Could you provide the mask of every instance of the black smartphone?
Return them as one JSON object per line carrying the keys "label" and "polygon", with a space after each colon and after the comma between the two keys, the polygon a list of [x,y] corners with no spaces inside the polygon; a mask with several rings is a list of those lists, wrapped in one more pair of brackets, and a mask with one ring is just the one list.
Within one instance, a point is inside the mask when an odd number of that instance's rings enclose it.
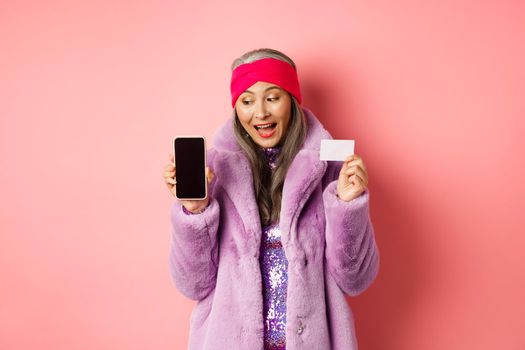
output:
{"label": "black smartphone", "polygon": [[178,136],[174,138],[174,145],[176,180],[176,198],[184,200],[201,200],[207,198],[207,184],[205,172],[206,162],[206,146],[204,137],[182,136]]}

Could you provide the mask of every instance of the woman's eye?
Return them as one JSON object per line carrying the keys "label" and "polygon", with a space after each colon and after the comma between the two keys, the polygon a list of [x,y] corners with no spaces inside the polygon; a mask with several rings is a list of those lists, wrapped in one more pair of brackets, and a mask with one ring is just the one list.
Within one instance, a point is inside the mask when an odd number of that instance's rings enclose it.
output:
{"label": "woman's eye", "polygon": [[267,99],[270,101],[275,101],[279,99],[279,97],[271,97]]}
{"label": "woman's eye", "polygon": [[245,105],[247,105],[251,103],[253,101],[244,100],[241,102]]}

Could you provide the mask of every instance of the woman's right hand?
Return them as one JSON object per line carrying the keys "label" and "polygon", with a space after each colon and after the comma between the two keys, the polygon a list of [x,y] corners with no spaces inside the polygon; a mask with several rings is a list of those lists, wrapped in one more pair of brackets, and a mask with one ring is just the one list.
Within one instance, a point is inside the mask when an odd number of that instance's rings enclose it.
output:
{"label": "woman's right hand", "polygon": [[[164,179],[167,186],[169,190],[176,199],[189,211],[193,213],[198,213],[205,209],[209,202],[209,196],[202,200],[179,200],[176,196],[176,185],[175,174],[176,174],[174,154],[172,152],[169,157],[169,162],[166,166],[164,174]],[[206,177],[208,184],[213,180],[214,174],[209,167],[206,167]]]}

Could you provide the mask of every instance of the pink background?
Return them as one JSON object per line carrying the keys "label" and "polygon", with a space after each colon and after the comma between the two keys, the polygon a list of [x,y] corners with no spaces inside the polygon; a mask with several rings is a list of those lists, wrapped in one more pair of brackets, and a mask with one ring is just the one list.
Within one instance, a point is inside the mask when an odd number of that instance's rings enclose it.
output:
{"label": "pink background", "polygon": [[231,60],[247,50],[269,46],[289,54],[297,63],[304,93],[304,105],[312,109],[336,138],[356,139],[356,153],[362,156],[370,175],[371,213],[381,254],[381,271],[375,283],[363,295],[347,299],[354,310],[360,350],[525,349],[524,177],[525,173],[525,3],[521,1],[438,0],[424,1],[207,1],[184,2],[154,1],[0,1],[0,135],[2,192],[0,206],[0,349],[185,349],[192,301],[185,299],[173,286],[168,272],[169,209],[173,199],[161,178],[176,134],[204,134],[210,142],[215,128],[230,116],[229,83]]}

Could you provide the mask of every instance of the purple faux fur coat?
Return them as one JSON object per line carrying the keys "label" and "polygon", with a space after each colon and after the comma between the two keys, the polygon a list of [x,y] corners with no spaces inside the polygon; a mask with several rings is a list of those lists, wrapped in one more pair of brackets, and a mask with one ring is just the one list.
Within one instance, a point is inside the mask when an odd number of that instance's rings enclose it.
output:
{"label": "purple faux fur coat", "polygon": [[[279,225],[282,233],[282,242],[288,262],[288,272],[286,346],[287,350],[352,350],[357,348],[353,316],[344,295],[356,296],[368,288],[377,275],[379,267],[379,254],[369,213],[369,189],[348,203],[336,198],[336,186],[341,162],[328,162],[319,160],[320,140],[332,138],[309,109],[303,107],[308,123],[308,132],[303,147],[297,154],[290,166],[284,184]],[[171,232],[169,262],[171,276],[177,289],[187,297],[197,301],[191,314],[189,341],[189,350],[263,349],[263,308],[261,275],[259,261],[261,225],[252,182],[251,167],[235,139],[230,118],[216,133],[213,148],[209,150],[207,160],[216,177],[209,187],[210,204],[202,214],[186,215],[177,200],[171,207]]]}

